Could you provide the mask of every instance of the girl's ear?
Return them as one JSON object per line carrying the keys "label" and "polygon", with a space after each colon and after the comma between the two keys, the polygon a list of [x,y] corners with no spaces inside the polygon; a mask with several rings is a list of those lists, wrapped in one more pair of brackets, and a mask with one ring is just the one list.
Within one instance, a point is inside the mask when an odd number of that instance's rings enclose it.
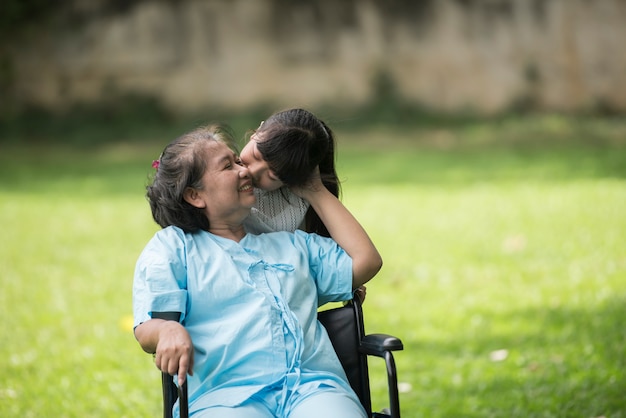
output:
{"label": "girl's ear", "polygon": [[183,197],[186,202],[193,206],[197,208],[205,208],[206,206],[205,202],[201,197],[197,190],[191,187],[187,187],[183,193]]}

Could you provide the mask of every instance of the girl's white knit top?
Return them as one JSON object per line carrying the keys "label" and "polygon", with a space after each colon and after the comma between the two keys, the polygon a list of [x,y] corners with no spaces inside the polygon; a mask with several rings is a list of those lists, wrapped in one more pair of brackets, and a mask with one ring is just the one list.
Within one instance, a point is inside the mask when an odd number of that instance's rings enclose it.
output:
{"label": "girl's white knit top", "polygon": [[303,228],[304,218],[309,207],[308,202],[294,194],[286,186],[273,191],[266,191],[256,188],[254,192],[257,200],[256,205],[252,209],[250,216],[245,220],[244,225],[248,233],[256,234],[279,231],[288,231],[292,232]]}

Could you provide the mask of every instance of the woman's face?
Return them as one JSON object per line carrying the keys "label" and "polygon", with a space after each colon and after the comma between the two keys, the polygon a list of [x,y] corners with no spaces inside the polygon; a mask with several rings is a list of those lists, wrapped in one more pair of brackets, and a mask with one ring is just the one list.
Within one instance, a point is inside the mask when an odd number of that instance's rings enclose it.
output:
{"label": "woman's face", "polygon": [[210,142],[205,149],[206,170],[202,178],[202,189],[187,189],[185,199],[192,205],[204,209],[212,226],[224,223],[231,225],[243,221],[250,211],[255,202],[252,182],[247,168],[242,165],[236,155],[226,144],[218,142]]}
{"label": "woman's face", "polygon": [[262,136],[256,133],[251,136],[249,141],[242,150],[240,154],[241,161],[248,169],[254,186],[267,191],[275,190],[283,186],[284,184],[275,174],[270,168],[268,164],[263,158],[257,147],[258,142],[262,142]]}

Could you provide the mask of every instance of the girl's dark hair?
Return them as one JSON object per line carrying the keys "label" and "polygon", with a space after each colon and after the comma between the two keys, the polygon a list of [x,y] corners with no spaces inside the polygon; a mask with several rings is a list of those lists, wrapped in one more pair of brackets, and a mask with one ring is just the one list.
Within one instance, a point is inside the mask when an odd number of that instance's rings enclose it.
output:
{"label": "girl's dark hair", "polygon": [[[259,151],[269,167],[286,186],[303,186],[309,181],[315,167],[319,166],[322,182],[333,195],[340,197],[340,186],[335,167],[335,139],[332,131],[326,124],[309,111],[296,108],[275,113],[262,123],[255,133],[262,135],[262,140],[256,144]],[[328,231],[314,210],[310,207],[305,219],[307,232],[314,232],[324,236],[329,236]]]}
{"label": "girl's dark hair", "polygon": [[187,187],[202,189],[202,177],[206,170],[206,162],[204,158],[204,150],[210,142],[223,142],[236,152],[234,137],[228,127],[216,124],[198,128],[179,137],[166,146],[155,165],[157,170],[151,183],[146,187],[148,200],[151,208],[153,219],[163,228],[170,226],[176,226],[187,232],[192,232],[209,229],[209,222],[203,210],[195,207],[184,200],[184,192]]}

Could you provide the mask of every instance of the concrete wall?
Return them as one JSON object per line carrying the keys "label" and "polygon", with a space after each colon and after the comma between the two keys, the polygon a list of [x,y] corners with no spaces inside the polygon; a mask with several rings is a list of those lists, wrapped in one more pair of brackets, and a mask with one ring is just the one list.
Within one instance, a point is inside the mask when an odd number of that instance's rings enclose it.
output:
{"label": "concrete wall", "polygon": [[19,102],[32,102],[59,107],[72,102],[98,100],[104,93],[133,91],[157,96],[174,109],[194,109],[209,104],[235,108],[268,101],[280,105],[312,105],[325,102],[360,103],[372,98],[372,81],[383,71],[391,77],[399,94],[412,101],[446,112],[471,109],[487,113],[502,110],[516,103],[545,109],[576,110],[600,105],[622,111],[626,109],[626,0],[335,0],[307,1],[279,0],[143,0],[114,13],[104,11],[105,0],[81,0],[61,11],[39,30],[31,28],[5,44],[3,50],[10,66],[7,96]]}

